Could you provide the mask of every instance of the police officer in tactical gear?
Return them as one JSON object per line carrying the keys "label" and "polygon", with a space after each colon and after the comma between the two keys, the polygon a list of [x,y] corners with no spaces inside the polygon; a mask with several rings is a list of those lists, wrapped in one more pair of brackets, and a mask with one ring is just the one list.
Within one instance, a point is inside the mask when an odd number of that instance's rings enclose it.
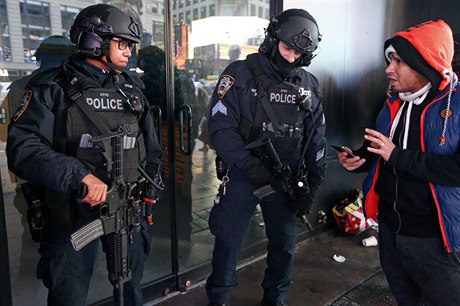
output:
{"label": "police officer in tactical gear", "polygon": [[243,61],[239,60],[230,64],[221,75],[212,97],[209,119],[209,139],[219,157],[217,168],[223,178],[209,218],[210,230],[215,236],[212,264],[212,272],[206,283],[209,305],[229,305],[232,293],[237,284],[235,269],[242,242],[255,208],[259,203],[262,210],[268,241],[267,267],[262,285],[264,292],[261,306],[288,305],[288,289],[290,283],[296,237],[302,223],[308,223],[307,217],[325,173],[325,119],[322,107],[322,99],[317,78],[305,69],[314,57],[321,38],[316,20],[303,9],[289,9],[272,18],[266,32],[266,37],[256,54],[251,54]]}
{"label": "police officer in tactical gear", "polygon": [[[111,209],[112,202],[122,203],[124,222],[131,216],[138,216],[138,220],[129,224],[126,247],[127,256],[121,258],[123,267],[128,267],[126,276],[121,283],[112,275],[115,255],[116,238],[114,233],[104,234],[101,239],[108,264],[109,278],[114,286],[114,293],[116,304],[143,305],[141,285],[144,263],[148,256],[151,242],[148,226],[152,221],[149,207],[159,199],[158,185],[150,182],[160,181],[160,148],[146,100],[139,89],[141,84],[123,72],[136,45],[140,40],[141,29],[134,19],[115,7],[104,4],[96,4],[83,9],[77,16],[70,31],[71,41],[76,44],[78,52],[57,68],[48,70],[38,75],[31,80],[9,127],[7,150],[9,167],[18,177],[28,180],[44,189],[48,215],[44,238],[40,245],[40,258],[37,269],[37,275],[48,289],[48,305],[85,305],[90,281],[97,255],[98,239],[92,241],[77,252],[71,244],[71,235],[83,226],[102,218],[103,212],[102,208]],[[145,176],[155,180],[146,181]]]}

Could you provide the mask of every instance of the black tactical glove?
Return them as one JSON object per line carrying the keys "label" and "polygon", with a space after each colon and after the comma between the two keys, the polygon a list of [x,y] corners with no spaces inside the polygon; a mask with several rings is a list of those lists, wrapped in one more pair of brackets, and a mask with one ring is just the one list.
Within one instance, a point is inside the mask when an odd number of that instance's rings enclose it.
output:
{"label": "black tactical glove", "polygon": [[153,224],[153,216],[156,206],[157,202],[160,200],[161,194],[165,187],[162,180],[160,173],[160,167],[148,164],[147,165],[145,170],[151,180],[147,179],[145,186],[145,191],[144,191],[142,200],[144,201],[145,205],[145,216],[148,224],[151,225]]}
{"label": "black tactical glove", "polygon": [[249,178],[250,182],[255,185],[266,185],[271,183],[274,181],[274,177],[271,174],[263,165],[261,160],[257,157],[251,156],[250,158],[239,162],[234,165],[243,171],[245,175]]}
{"label": "black tactical glove", "polygon": [[295,200],[289,202],[288,207],[294,212],[298,214],[304,215],[305,214],[310,214],[312,205],[314,203],[314,199],[308,194],[304,195],[301,195]]}
{"label": "black tactical glove", "polygon": [[313,205],[314,201],[314,199],[309,195],[311,194],[300,194],[297,199],[289,202],[288,206],[300,219],[303,224],[307,225],[310,230],[312,230],[312,227],[307,218],[308,215],[311,214],[311,209]]}
{"label": "black tactical glove", "polygon": [[301,190],[297,193],[298,197],[296,200],[292,201],[288,204],[289,208],[301,219],[302,223],[306,224],[311,230],[311,226],[308,221],[307,215],[311,214],[314,203],[315,198],[322,180],[309,177],[307,182],[308,188],[302,192]]}

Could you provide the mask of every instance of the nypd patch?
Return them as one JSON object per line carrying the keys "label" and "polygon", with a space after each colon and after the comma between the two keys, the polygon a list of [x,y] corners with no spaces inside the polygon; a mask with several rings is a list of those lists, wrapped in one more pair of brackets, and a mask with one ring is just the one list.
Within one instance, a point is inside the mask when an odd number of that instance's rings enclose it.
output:
{"label": "nypd patch", "polygon": [[217,87],[217,93],[220,98],[223,98],[230,88],[234,85],[235,81],[235,80],[232,76],[228,75],[222,75],[219,81],[219,83]]}
{"label": "nypd patch", "polygon": [[24,95],[21,100],[19,104],[18,108],[15,114],[14,115],[13,119],[15,122],[20,118],[27,108],[31,99],[32,95],[32,91],[30,90],[28,90]]}

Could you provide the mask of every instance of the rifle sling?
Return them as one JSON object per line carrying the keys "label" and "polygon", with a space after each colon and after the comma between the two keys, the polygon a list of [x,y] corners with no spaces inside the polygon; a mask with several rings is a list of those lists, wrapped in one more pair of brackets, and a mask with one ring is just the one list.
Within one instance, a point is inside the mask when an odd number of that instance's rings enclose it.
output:
{"label": "rifle sling", "polygon": [[261,103],[268,117],[272,123],[274,129],[277,134],[280,129],[280,125],[278,120],[268,100],[267,95],[265,91],[265,87],[268,82],[268,78],[263,70],[260,65],[257,54],[251,54],[246,57],[245,63],[255,77],[257,81],[257,95],[258,99]]}

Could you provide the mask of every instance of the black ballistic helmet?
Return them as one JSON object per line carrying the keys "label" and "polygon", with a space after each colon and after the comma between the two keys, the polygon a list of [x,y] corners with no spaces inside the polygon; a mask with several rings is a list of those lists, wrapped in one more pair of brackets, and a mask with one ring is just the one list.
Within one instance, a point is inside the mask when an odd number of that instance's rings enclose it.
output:
{"label": "black ballistic helmet", "polygon": [[300,66],[308,66],[314,56],[313,52],[317,49],[322,37],[315,19],[306,11],[302,9],[289,9],[272,18],[266,31],[266,37],[260,47],[261,51],[268,54],[274,54],[274,48],[276,48],[279,42],[282,41],[292,49],[303,54]]}
{"label": "black ballistic helmet", "polygon": [[115,36],[127,39],[134,42],[139,43],[141,36],[141,31],[139,26],[133,18],[114,6],[103,4],[97,4],[85,8],[78,14],[70,30],[70,38],[72,42],[76,44],[79,54],[89,57],[95,58],[99,58],[104,54],[108,55],[110,46],[110,38]]}

